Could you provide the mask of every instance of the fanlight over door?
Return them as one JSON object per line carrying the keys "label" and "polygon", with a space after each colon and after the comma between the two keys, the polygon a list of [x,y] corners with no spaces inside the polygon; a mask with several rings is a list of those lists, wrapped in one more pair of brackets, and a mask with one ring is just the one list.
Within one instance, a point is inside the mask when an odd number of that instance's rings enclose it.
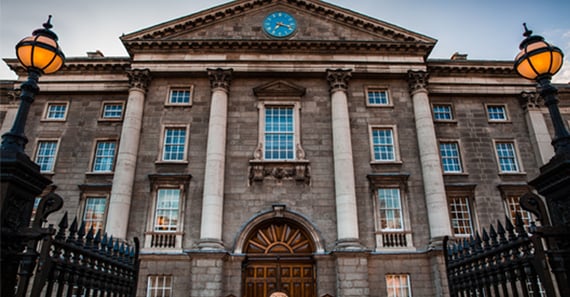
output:
{"label": "fanlight over door", "polygon": [[303,229],[293,223],[285,221],[273,221],[263,225],[253,231],[246,242],[245,250],[247,257],[244,266],[244,297],[267,297],[276,292],[283,292],[289,297],[312,297],[316,296],[314,261],[312,257],[314,250],[314,243]]}

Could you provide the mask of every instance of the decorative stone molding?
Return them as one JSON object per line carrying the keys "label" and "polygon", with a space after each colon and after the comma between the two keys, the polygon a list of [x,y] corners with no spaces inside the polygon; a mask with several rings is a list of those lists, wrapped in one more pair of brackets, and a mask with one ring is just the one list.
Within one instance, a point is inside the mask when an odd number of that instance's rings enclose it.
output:
{"label": "decorative stone molding", "polygon": [[429,75],[430,74],[425,71],[421,70],[417,71],[409,70],[408,73],[408,77],[409,91],[412,95],[420,91],[427,92],[427,90]]}
{"label": "decorative stone molding", "polygon": [[282,161],[251,160],[250,160],[249,163],[249,180],[250,184],[262,181],[267,178],[272,178],[276,180],[293,180],[310,184],[310,162],[306,160]]}
{"label": "decorative stone molding", "polygon": [[130,88],[136,88],[144,90],[146,92],[148,88],[148,86],[151,80],[150,71],[149,69],[132,69],[134,70],[127,71],[127,73],[129,80]]}
{"label": "decorative stone molding", "polygon": [[525,110],[539,108],[544,105],[542,97],[537,92],[527,91],[522,91],[520,95],[520,99],[521,107]]}
{"label": "decorative stone molding", "polygon": [[216,89],[222,89],[226,92],[229,92],[231,83],[233,69],[226,69],[218,68],[214,69],[212,68],[207,69],[211,87],[212,91]]}
{"label": "decorative stone molding", "polygon": [[407,185],[410,174],[408,173],[395,172],[393,173],[372,173],[367,175],[368,180],[369,180],[372,191],[378,188],[383,187],[390,187],[397,186],[401,188],[402,190],[407,191]]}
{"label": "decorative stone molding", "polygon": [[327,72],[327,80],[330,86],[330,92],[332,93],[336,91],[347,91],[348,87],[348,83],[352,75],[352,69],[339,69],[333,70],[329,69]]}

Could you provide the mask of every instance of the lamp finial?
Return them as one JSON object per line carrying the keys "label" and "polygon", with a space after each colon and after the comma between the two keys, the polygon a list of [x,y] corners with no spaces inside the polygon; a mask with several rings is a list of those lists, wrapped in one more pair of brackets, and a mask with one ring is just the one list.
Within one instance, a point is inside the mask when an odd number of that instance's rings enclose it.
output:
{"label": "lamp finial", "polygon": [[524,26],[525,32],[524,31],[523,36],[528,37],[532,35],[533,31],[528,29],[526,23],[523,23],[523,28]]}
{"label": "lamp finial", "polygon": [[43,27],[48,30],[52,28],[54,26],[51,23],[51,21],[52,15],[49,15],[48,18],[47,22],[43,24]]}

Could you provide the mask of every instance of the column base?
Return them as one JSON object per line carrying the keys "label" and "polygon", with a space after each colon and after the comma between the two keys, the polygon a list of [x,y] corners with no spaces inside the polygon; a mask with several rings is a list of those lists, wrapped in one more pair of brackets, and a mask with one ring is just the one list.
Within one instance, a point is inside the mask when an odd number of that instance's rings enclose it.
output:
{"label": "column base", "polygon": [[444,249],[443,243],[445,236],[437,236],[439,237],[434,237],[430,238],[429,247],[430,250],[443,250],[443,247]]}
{"label": "column base", "polygon": [[218,239],[206,238],[200,240],[198,244],[198,249],[200,250],[213,251],[226,251],[222,241]]}
{"label": "column base", "polygon": [[361,245],[361,244],[357,238],[348,238],[346,239],[340,239],[336,241],[336,244],[334,248],[334,251],[364,251],[365,247]]}

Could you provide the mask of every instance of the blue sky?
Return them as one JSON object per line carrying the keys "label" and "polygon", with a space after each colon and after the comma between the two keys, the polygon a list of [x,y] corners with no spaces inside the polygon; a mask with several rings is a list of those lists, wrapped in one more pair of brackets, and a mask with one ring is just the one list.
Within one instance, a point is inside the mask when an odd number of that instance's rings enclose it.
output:
{"label": "blue sky", "polygon": [[[570,83],[570,0],[517,1],[509,0],[430,0],[329,0],[328,2],[436,39],[438,43],[429,58],[448,58],[455,52],[468,54],[468,59],[479,60],[512,60],[517,53],[523,30],[522,23],[526,22],[531,30],[545,37],[547,41],[561,48],[566,54],[564,69],[553,78],[557,82]],[[15,57],[14,45],[46,21],[48,13],[53,15],[54,31],[60,36],[60,45],[67,57],[85,56],[88,51],[100,50],[107,56],[127,56],[118,37],[124,33],[129,33],[228,2],[224,0],[114,0],[89,1],[85,0],[0,0],[0,57]],[[0,79],[14,79],[15,75],[0,61]]]}

